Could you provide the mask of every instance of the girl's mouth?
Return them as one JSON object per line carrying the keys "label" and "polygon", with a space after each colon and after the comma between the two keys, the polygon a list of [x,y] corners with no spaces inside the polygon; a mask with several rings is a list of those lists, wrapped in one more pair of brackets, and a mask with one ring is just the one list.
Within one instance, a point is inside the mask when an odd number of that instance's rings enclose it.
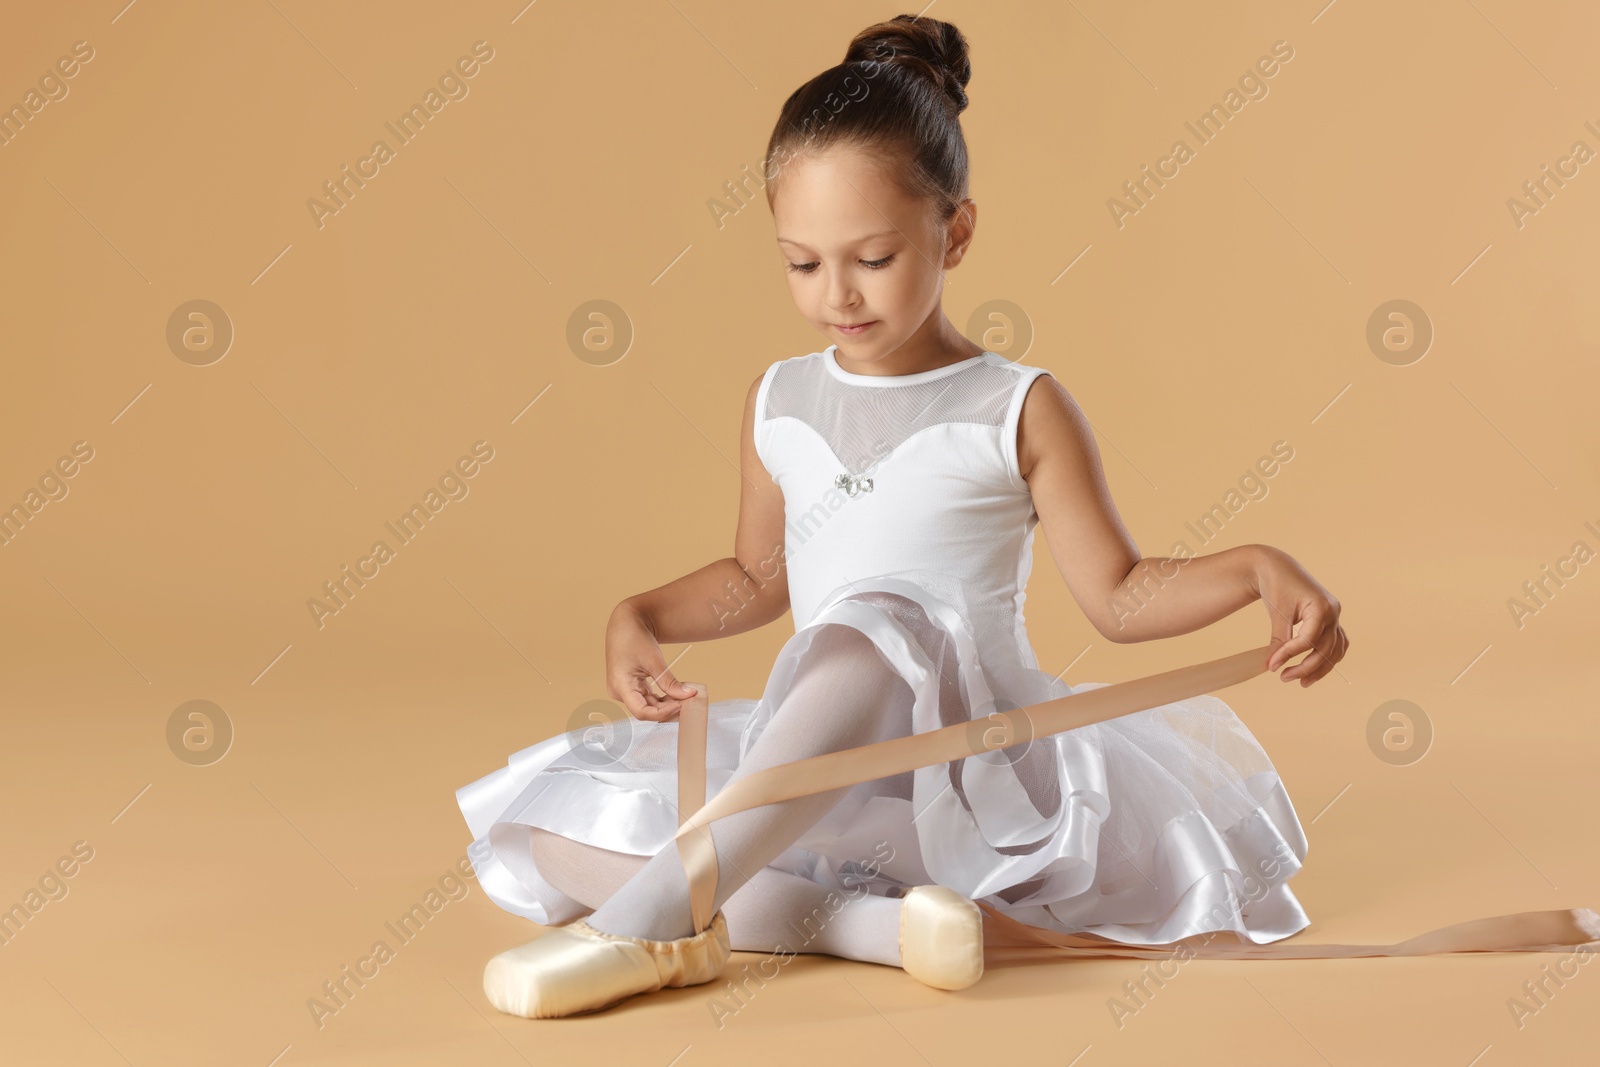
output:
{"label": "girl's mouth", "polygon": [[861,333],[866,329],[875,324],[878,320],[872,320],[854,325],[846,325],[834,324],[834,328],[840,332],[847,335],[853,335]]}

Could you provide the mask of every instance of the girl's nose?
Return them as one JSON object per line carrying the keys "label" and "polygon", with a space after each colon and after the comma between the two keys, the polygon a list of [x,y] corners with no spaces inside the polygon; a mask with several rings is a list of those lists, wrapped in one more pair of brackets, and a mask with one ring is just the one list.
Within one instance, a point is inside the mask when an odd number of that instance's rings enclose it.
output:
{"label": "girl's nose", "polygon": [[849,309],[857,305],[856,292],[852,281],[848,276],[848,271],[835,270],[830,272],[827,288],[827,299],[829,305],[835,315],[846,315]]}

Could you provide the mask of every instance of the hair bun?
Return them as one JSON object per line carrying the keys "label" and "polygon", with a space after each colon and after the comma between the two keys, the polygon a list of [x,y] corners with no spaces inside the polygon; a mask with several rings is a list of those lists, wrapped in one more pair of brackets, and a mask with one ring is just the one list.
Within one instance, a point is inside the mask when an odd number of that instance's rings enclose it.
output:
{"label": "hair bun", "polygon": [[968,106],[968,98],[965,89],[972,75],[967,42],[959,30],[950,23],[914,15],[903,14],[861,30],[850,42],[844,62],[892,62],[929,78],[951,99],[957,114]]}

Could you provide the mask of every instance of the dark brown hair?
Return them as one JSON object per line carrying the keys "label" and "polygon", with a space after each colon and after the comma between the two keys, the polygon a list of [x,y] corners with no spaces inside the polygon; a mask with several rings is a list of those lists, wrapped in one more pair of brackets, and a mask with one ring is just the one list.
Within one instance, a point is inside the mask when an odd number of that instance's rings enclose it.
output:
{"label": "dark brown hair", "polygon": [[972,75],[967,43],[960,31],[950,23],[904,14],[861,30],[850,42],[844,60],[801,85],[786,100],[769,141],[765,169],[769,207],[784,167],[796,157],[837,145],[865,148],[881,154],[888,172],[910,196],[932,200],[939,220],[949,221],[968,192],[969,168],[967,150],[958,115],[968,104],[965,88]]}

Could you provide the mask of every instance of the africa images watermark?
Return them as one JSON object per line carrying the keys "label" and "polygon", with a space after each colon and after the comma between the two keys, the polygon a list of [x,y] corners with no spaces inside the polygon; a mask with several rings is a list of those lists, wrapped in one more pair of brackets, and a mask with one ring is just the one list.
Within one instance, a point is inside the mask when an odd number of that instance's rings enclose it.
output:
{"label": "africa images watermark", "polygon": [[[1539,980],[1525,980],[1521,986],[1525,999],[1508,997],[1505,1005],[1518,1030],[1524,1029],[1528,1020],[1549,1006],[1553,999],[1566,984],[1580,973],[1580,968],[1596,956],[1595,941],[1577,946],[1574,950],[1559,957],[1554,963],[1541,963]],[[1591,936],[1600,938],[1600,929],[1586,929]]]}
{"label": "africa images watermark", "polygon": [[477,880],[472,858],[484,859],[490,854],[487,842],[474,841],[468,848],[467,852],[448,867],[421,897],[395,919],[384,922],[383,927],[397,942],[393,947],[385,937],[374,941],[367,953],[355,960],[354,964],[343,964],[338,974],[322,983],[321,993],[307,997],[305,1004],[317,1029],[323,1029],[328,1019],[346,1009],[359,991],[383,972],[381,968],[395,958],[399,949],[412,942],[429,923],[438,916],[449,903],[462,901],[471,893],[470,883]]}
{"label": "africa images watermark", "polygon": [[719,630],[725,629],[728,621],[755,600],[756,592],[777,577],[790,560],[860,492],[871,492],[871,473],[894,448],[887,441],[878,440],[871,446],[872,460],[860,475],[843,474],[809,505],[799,503],[791,509],[788,505],[789,494],[785,493],[785,540],[752,567],[745,566],[745,578],[737,585],[731,580],[724,585],[727,597],[709,600],[709,607]]}
{"label": "africa images watermark", "polygon": [[21,899],[0,912],[0,947],[8,946],[49,903],[65,899],[70,890],[69,881],[96,855],[93,846],[84,839],[73,843],[70,854],[63,855],[37,879],[37,889],[30,886]]}
{"label": "africa images watermark", "polygon": [[725,597],[709,599],[708,604],[719,631],[727,628],[729,622],[756,601],[758,592],[775,580],[785,567],[786,547],[783,543],[778,543],[771,552],[752,566],[740,565],[745,577],[736,584],[732,579],[724,583]]}
{"label": "africa images watermark", "polygon": [[436,88],[430,87],[419,103],[414,103],[395,120],[384,124],[397,141],[394,148],[384,138],[374,141],[368,154],[357,159],[353,170],[349,164],[342,165],[339,177],[324,182],[322,188],[327,201],[312,196],[305,202],[317,230],[325,228],[325,218],[339,214],[365,185],[381,173],[381,168],[397,157],[397,149],[412,142],[423,130],[450,102],[464,100],[470,93],[468,81],[479,73],[481,66],[493,60],[495,52],[486,40],[473,43],[470,55],[463,55],[439,77]]}
{"label": "africa images watermark", "polygon": [[[1527,219],[1539,213],[1565,184],[1579,175],[1580,168],[1596,157],[1596,151],[1580,138],[1574,141],[1567,154],[1557,159],[1553,170],[1549,164],[1541,165],[1542,176],[1522,182],[1523,200],[1515,196],[1507,197],[1506,206],[1516,230],[1524,229]],[[1600,139],[1600,129],[1592,119],[1584,122],[1584,128]]]}
{"label": "africa images watermark", "polygon": [[[450,502],[464,500],[470,493],[469,481],[496,455],[490,442],[481,440],[474,443],[470,455],[463,455],[438,478],[436,488],[430,488],[422,499],[394,520],[383,523],[400,546],[409,545]],[[380,538],[372,544],[368,554],[357,559],[354,565],[345,564],[337,578],[323,582],[324,600],[314,596],[306,600],[313,624],[320,630],[324,628],[326,618],[341,612],[365,585],[380,574],[382,567],[397,558],[397,549]]]}
{"label": "africa images watermark", "polygon": [[[1237,81],[1238,89],[1229,88],[1220,102],[1215,103],[1192,122],[1187,121],[1183,124],[1201,147],[1211,143],[1250,102],[1264,100],[1269,92],[1268,82],[1296,55],[1293,48],[1285,39],[1274,42],[1270,55],[1262,55]],[[1187,140],[1179,138],[1172,145],[1167,154],[1156,161],[1153,170],[1150,164],[1141,165],[1141,177],[1123,182],[1124,200],[1114,196],[1107,199],[1106,204],[1112,223],[1120,230],[1126,227],[1126,219],[1142,211],[1169,180],[1174,179],[1181,173],[1181,167],[1196,158],[1197,148],[1191,147]]]}
{"label": "africa images watermark", "polygon": [[[1235,519],[1249,503],[1262,501],[1271,493],[1267,480],[1273,478],[1295,455],[1295,449],[1285,439],[1273,443],[1270,453],[1262,455],[1237,479],[1237,488],[1230,488],[1221,499],[1194,520],[1184,522],[1185,529],[1195,537],[1202,548],[1221,535],[1227,524]],[[1197,556],[1196,549],[1181,538],[1174,542],[1167,558],[1142,569],[1140,575],[1116,590],[1108,600],[1108,608],[1118,628],[1149,604],[1169,580],[1176,578],[1182,565]]]}
{"label": "africa images watermark", "polygon": [[706,999],[708,1008],[718,1030],[725,1028],[729,1020],[742,1011],[767,984],[781,973],[782,967],[804,952],[828,924],[850,904],[868,894],[868,881],[877,875],[883,865],[893,860],[896,851],[888,841],[879,841],[873,847],[873,856],[863,863],[848,862],[842,874],[845,891],[828,890],[821,904],[809,913],[790,920],[788,925],[795,938],[775,947],[772,952],[752,964],[743,964],[737,975],[724,981],[724,991]]}
{"label": "africa images watermark", "polygon": [[[1112,996],[1107,999],[1106,1006],[1118,1030],[1124,1029],[1127,1019],[1149,1007],[1156,993],[1178,975],[1181,965],[1197,957],[1196,946],[1209,944],[1219,933],[1230,932],[1211,928],[1193,944],[1185,937],[1174,947],[1172,955],[1156,961],[1154,968],[1148,961],[1141,964],[1140,980],[1126,979],[1121,986],[1125,999]],[[1299,861],[1291,852],[1286,854],[1287,844],[1280,841],[1272,854],[1261,857],[1255,862],[1260,874],[1246,873],[1243,906],[1232,900],[1215,904],[1200,921],[1204,925],[1215,927],[1243,913],[1244,907],[1257,902],[1283,881],[1279,876],[1280,868],[1291,860]]]}
{"label": "africa images watermark", "polygon": [[84,439],[73,444],[70,454],[61,455],[37,480],[37,489],[30,487],[18,501],[0,511],[0,547],[9,545],[23,530],[50,503],[65,499],[71,490],[68,481],[76,476],[83,466],[95,457],[94,447]]}
{"label": "africa images watermark", "polygon": [[[1539,577],[1525,581],[1522,586],[1523,597],[1508,597],[1506,604],[1515,628],[1522,631],[1527,620],[1542,611],[1567,583],[1578,576],[1581,567],[1596,558],[1596,549],[1590,546],[1587,541],[1580,539],[1573,543],[1568,554],[1559,558],[1552,564],[1543,564]],[[1600,539],[1600,530],[1593,519],[1584,523],[1584,528]]]}
{"label": "africa images watermark", "polygon": [[35,122],[49,104],[63,102],[68,96],[71,88],[66,79],[72,79],[81,71],[82,66],[95,59],[95,50],[85,39],[73,43],[71,54],[61,56],[37,80],[37,89],[29,88],[19,101],[0,111],[0,148],[6,147],[22,133],[31,122]]}
{"label": "africa images watermark", "polygon": [[823,109],[816,109],[801,121],[797,130],[803,140],[799,149],[783,143],[759,169],[761,173],[752,173],[750,163],[742,164],[738,181],[731,179],[724,181],[722,188],[727,199],[707,198],[706,205],[716,229],[723,230],[725,221],[757,201],[762,190],[777,177],[783,167],[802,154],[822,129],[849,104],[858,103],[869,95],[871,87],[862,80],[876,78],[882,65],[896,53],[887,43],[876,48],[875,57],[851,64],[862,75],[846,74],[840,81],[837,90],[829,92],[823,99]]}

